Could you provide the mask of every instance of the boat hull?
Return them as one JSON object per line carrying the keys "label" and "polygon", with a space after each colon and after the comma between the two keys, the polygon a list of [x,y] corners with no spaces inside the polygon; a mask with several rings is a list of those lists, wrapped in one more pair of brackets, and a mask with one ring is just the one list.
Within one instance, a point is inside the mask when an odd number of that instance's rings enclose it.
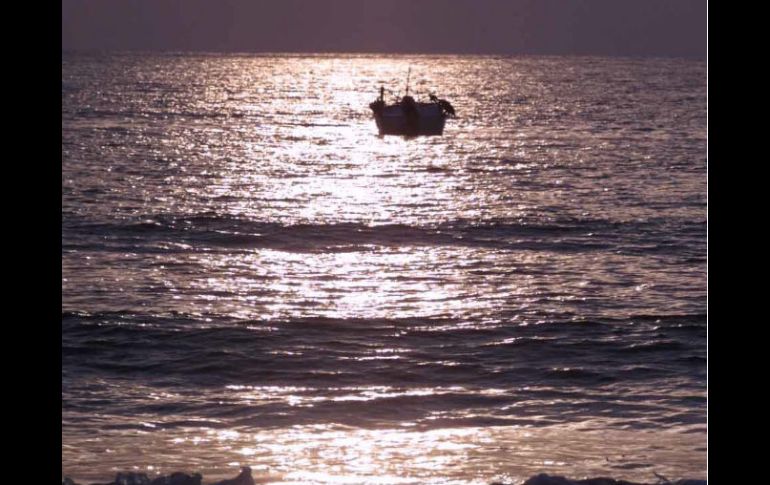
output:
{"label": "boat hull", "polygon": [[399,106],[389,106],[374,113],[374,116],[380,135],[398,135],[411,136],[434,135],[442,135],[444,129],[446,117],[438,105],[433,104],[417,106],[415,111],[406,111]]}

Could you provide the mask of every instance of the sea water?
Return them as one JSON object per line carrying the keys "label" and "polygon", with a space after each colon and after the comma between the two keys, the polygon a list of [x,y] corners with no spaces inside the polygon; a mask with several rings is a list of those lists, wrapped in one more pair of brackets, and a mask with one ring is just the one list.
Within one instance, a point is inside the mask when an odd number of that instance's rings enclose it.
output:
{"label": "sea water", "polygon": [[[126,469],[150,474],[200,471],[206,480],[235,476],[240,466],[251,466],[258,481],[278,483],[488,484],[493,481],[519,482],[538,472],[576,477],[603,476],[650,482],[656,473],[672,478],[706,478],[706,65],[691,60],[571,57],[154,54],[64,52],[62,64],[62,474],[83,481],[103,481]],[[385,86],[387,102],[405,91],[407,69],[411,68],[410,95],[448,99],[458,112],[441,137],[379,137],[368,106]]]}

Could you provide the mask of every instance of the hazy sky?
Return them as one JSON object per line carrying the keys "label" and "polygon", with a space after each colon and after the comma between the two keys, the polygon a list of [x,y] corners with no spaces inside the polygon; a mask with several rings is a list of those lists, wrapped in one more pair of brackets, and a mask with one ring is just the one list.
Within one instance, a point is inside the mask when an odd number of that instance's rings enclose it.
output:
{"label": "hazy sky", "polygon": [[397,52],[535,54],[584,54],[638,56],[668,56],[705,58],[707,39],[707,0],[62,0],[62,49],[118,49],[259,52]]}

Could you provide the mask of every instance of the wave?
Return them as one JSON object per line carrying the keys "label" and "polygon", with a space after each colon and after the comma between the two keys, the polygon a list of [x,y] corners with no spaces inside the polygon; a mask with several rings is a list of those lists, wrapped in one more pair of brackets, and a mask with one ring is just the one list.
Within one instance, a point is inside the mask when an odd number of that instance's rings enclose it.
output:
{"label": "wave", "polygon": [[[678,254],[683,250],[693,249],[671,235],[666,221],[621,222],[598,219],[563,219],[544,224],[523,221],[495,220],[477,221],[462,219],[425,225],[393,224],[373,225],[357,222],[302,223],[286,223],[274,221],[255,221],[244,218],[207,213],[190,216],[152,216],[137,220],[94,222],[70,220],[64,223],[65,249],[73,249],[86,242],[79,235],[106,237],[110,239],[127,239],[133,248],[153,248],[150,243],[159,241],[180,242],[194,246],[233,248],[271,248],[292,251],[320,251],[329,252],[359,250],[368,246],[455,245],[524,250],[587,251],[622,249],[633,252],[672,252]],[[650,243],[649,233],[654,231],[660,234],[656,242]],[[689,229],[698,233],[706,228],[695,222],[696,229]]]}
{"label": "wave", "polygon": [[[77,373],[94,371],[119,376],[143,375],[153,379],[171,377],[190,379],[201,385],[236,384],[259,377],[262,381],[305,384],[322,382],[340,385],[347,383],[394,385],[413,383],[471,382],[475,385],[508,387],[513,384],[540,383],[595,386],[643,380],[655,380],[691,373],[700,374],[705,368],[705,345],[700,337],[704,329],[693,324],[690,333],[680,333],[677,322],[694,321],[692,316],[663,316],[645,324],[644,319],[575,321],[561,320],[539,325],[521,325],[508,321],[468,326],[462,318],[341,319],[320,317],[277,320],[244,320],[204,314],[133,314],[129,312],[62,312],[62,366]],[[677,331],[668,332],[660,322],[664,321]]]}
{"label": "wave", "polygon": [[138,118],[145,119],[156,118],[160,119],[177,118],[208,119],[215,119],[233,117],[248,117],[245,113],[240,112],[220,111],[181,111],[159,110],[117,110],[86,108],[81,108],[72,113],[76,118],[95,119],[113,118],[128,119]]}
{"label": "wave", "polygon": [[[310,317],[263,320],[243,320],[215,313],[200,313],[171,311],[163,313],[142,313],[129,310],[101,311],[63,310],[61,314],[62,322],[69,321],[77,323],[100,322],[131,322],[167,325],[173,322],[183,325],[190,323],[205,323],[208,328],[217,324],[246,327],[254,324],[287,325],[300,325],[304,328],[319,328],[341,331],[354,331],[370,328],[390,329],[403,326],[415,326],[415,330],[421,330],[430,333],[430,325],[445,331],[452,324],[457,324],[456,332],[490,331],[513,327],[506,325],[508,321],[506,315],[501,315],[497,322],[468,326],[463,318],[441,317],[363,318]],[[621,328],[636,324],[647,324],[651,330],[665,329],[686,332],[704,330],[707,323],[707,313],[694,313],[650,314],[644,313],[620,318],[592,318],[576,317],[568,319],[558,318],[537,325],[517,324],[514,327],[540,335],[578,329],[584,333],[590,329],[599,330],[611,328]],[[516,315],[510,315],[511,319]]]}

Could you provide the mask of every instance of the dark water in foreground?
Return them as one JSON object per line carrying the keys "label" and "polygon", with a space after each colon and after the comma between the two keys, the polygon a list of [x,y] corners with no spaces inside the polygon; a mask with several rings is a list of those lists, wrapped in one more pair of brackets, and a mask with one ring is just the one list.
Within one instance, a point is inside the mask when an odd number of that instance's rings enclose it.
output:
{"label": "dark water in foreground", "polygon": [[[706,112],[705,63],[656,59],[355,56],[88,55],[65,53],[62,58],[62,473],[83,481],[106,479],[133,466],[149,474],[200,470],[208,479],[235,475],[240,465],[250,465],[262,480],[283,483],[488,483],[494,480],[517,481],[539,472],[577,476],[603,475],[650,482],[654,471],[672,478],[706,478]],[[461,117],[448,121],[445,136],[414,139],[379,137],[367,106],[381,85],[401,90],[410,65],[414,91],[450,99]]]}

